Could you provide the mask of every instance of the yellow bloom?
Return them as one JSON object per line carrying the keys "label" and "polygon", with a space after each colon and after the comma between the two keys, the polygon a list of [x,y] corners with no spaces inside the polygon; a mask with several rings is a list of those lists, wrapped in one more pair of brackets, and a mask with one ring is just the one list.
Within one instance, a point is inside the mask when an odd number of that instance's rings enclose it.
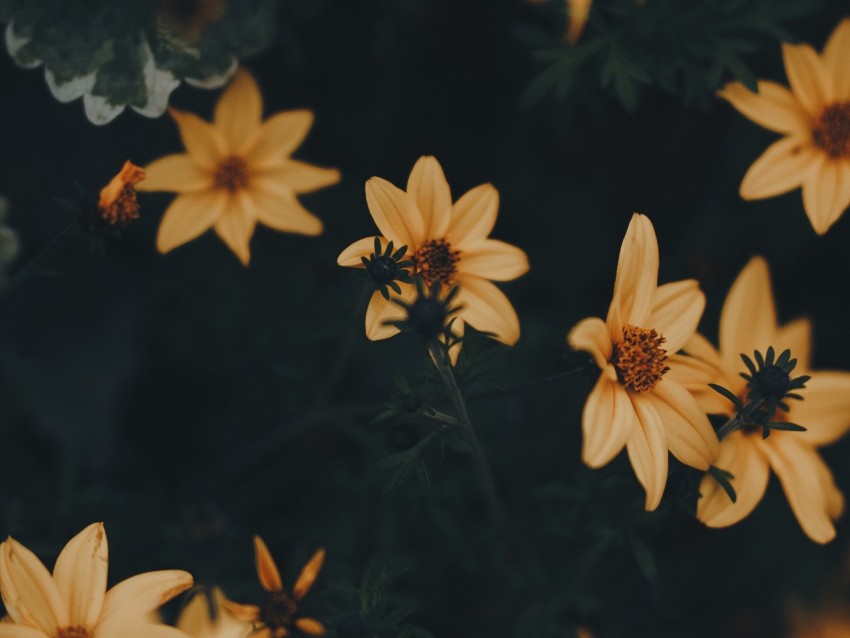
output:
{"label": "yellow bloom", "polygon": [[772,197],[802,187],[804,208],[815,231],[823,235],[850,204],[850,64],[850,19],[845,19],[834,29],[820,57],[808,44],[794,45],[782,44],[782,52],[791,91],[774,82],[759,80],[757,95],[738,82],[729,83],[719,94],[753,122],[786,136],[771,145],[749,169],[740,186],[741,197],[748,200]]}
{"label": "yellow bloom", "polygon": [[567,10],[567,26],[564,37],[565,41],[569,44],[574,46],[577,43],[583,32],[591,9],[592,0],[566,0]]}
{"label": "yellow bloom", "polygon": [[145,171],[127,160],[118,174],[113,177],[110,181],[100,192],[98,204],[98,210],[103,221],[110,225],[121,226],[125,225],[139,217],[139,207],[135,188],[145,177]]}
{"label": "yellow bloom", "polygon": [[278,569],[264,542],[258,535],[254,539],[258,579],[269,595],[264,605],[260,606],[234,603],[226,600],[222,602],[222,608],[235,619],[253,624],[255,629],[252,638],[282,638],[289,635],[294,627],[304,634],[313,635],[322,635],[325,631],[324,626],[317,620],[298,615],[298,604],[310,590],[323,564],[325,555],[324,549],[318,550],[303,568],[290,594],[285,591]]}
{"label": "yellow bloom", "polygon": [[[487,237],[495,225],[499,200],[498,192],[490,183],[477,186],[452,203],[450,189],[440,165],[434,157],[424,156],[417,161],[408,178],[406,193],[380,177],[372,177],[366,184],[367,205],[379,230],[382,249],[392,240],[395,247],[408,246],[404,259],[412,259],[414,272],[430,286],[435,281],[441,282],[444,294],[449,287],[456,285],[460,288],[454,303],[461,306],[453,326],[455,333],[463,334],[464,321],[479,330],[492,333],[499,341],[511,345],[520,337],[519,320],[509,300],[491,281],[511,281],[528,271],[527,255],[515,246]],[[399,329],[384,322],[404,319],[404,311],[376,291],[371,298],[366,315],[366,335],[371,340],[385,339],[396,334]],[[362,259],[370,256],[374,249],[374,236],[352,243],[338,257],[338,265],[363,268]],[[410,302],[415,295],[415,285],[398,282],[402,290],[401,299]]]}
{"label": "yellow bloom", "polygon": [[[215,587],[212,591],[212,599],[203,591],[198,592],[186,606],[180,614],[176,627],[193,638],[246,638],[251,632],[252,628],[250,623],[240,621],[223,612],[221,608],[225,597],[219,588]],[[210,604],[215,606],[216,614],[215,621],[211,617]]]}
{"label": "yellow bloom", "polygon": [[[805,533],[816,542],[826,543],[836,535],[833,522],[843,510],[843,496],[835,485],[830,471],[817,452],[818,447],[834,442],[850,428],[850,373],[835,371],[814,371],[810,370],[811,348],[811,323],[803,318],[782,326],[778,326],[768,267],[762,257],[751,260],[735,281],[725,300],[720,320],[719,351],[704,338],[697,334],[685,346],[686,351],[706,364],[713,374],[710,381],[726,388],[744,400],[747,392],[746,381],[738,375],[746,370],[740,356],[758,350],[763,353],[772,345],[776,352],[789,349],[798,362],[793,375],[812,375],[800,392],[803,401],[788,400],[789,413],[778,416],[808,428],[805,432],[771,430],[769,438],[763,439],[761,431],[736,430],[722,441],[716,466],[732,473],[737,499],[733,504],[713,478],[706,476],[701,485],[697,516],[710,527],[725,527],[740,521],[754,509],[766,490],[770,467],[777,474],[789,503]],[[698,385],[687,377],[687,368],[680,368],[673,375],[688,386],[708,413],[731,415],[735,412],[732,403],[704,385]]]}
{"label": "yellow bloom", "polygon": [[170,113],[177,124],[187,153],[168,155],[147,165],[147,178],[137,189],[147,191],[173,191],[179,194],[166,211],[159,228],[156,247],[164,253],[197,237],[211,227],[246,266],[250,259],[249,243],[258,222],[280,231],[316,236],[322,232],[322,223],[298,202],[296,195],[311,192],[337,182],[340,177],[338,170],[323,168],[291,159],[290,155],[302,142],[313,121],[312,112],[304,110],[281,112],[262,122],[262,99],[255,81],[247,71],[239,70],[218,101],[212,125],[191,113],[170,109]]}
{"label": "yellow bloom", "polygon": [[192,585],[192,576],[186,572],[175,570],[148,572],[126,579],[106,592],[108,556],[106,535],[102,523],[93,523],[70,540],[58,557],[52,575],[32,552],[10,537],[0,545],[0,592],[11,623],[0,624],[0,636],[7,638],[186,638],[179,630],[157,623],[151,613],[155,609]]}
{"label": "yellow bloom", "polygon": [[657,286],[659,259],[654,227],[645,215],[634,214],[621,247],[613,295],[606,321],[595,317],[582,320],[569,333],[567,339],[572,348],[590,353],[602,372],[585,404],[582,417],[583,441],[582,460],[593,469],[605,465],[625,447],[636,475],[646,491],[646,510],[654,510],[660,502],[667,479],[668,451],[688,466],[706,470],[717,456],[717,438],[705,414],[688,391],[666,375],[673,365],[667,353],[678,351],[694,332],[704,309],[705,298],[694,279]]}

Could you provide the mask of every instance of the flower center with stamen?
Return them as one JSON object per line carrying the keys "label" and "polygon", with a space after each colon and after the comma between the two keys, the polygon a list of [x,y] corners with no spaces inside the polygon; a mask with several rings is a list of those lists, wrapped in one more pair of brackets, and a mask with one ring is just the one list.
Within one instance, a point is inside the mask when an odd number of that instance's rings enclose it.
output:
{"label": "flower center with stamen", "polygon": [[623,329],[623,338],[614,344],[614,352],[610,361],[615,367],[619,381],[628,389],[641,393],[654,389],[664,374],[670,369],[666,365],[668,357],[665,350],[660,347],[667,340],[653,329],[646,329],[631,325],[625,325]]}
{"label": "flower center with stamen", "polygon": [[127,184],[123,188],[117,198],[107,206],[101,207],[100,211],[103,221],[114,226],[123,226],[134,220],[139,218],[139,206],[136,192],[134,188],[131,184]]}
{"label": "flower center with stamen", "polygon": [[850,158],[850,102],[843,102],[830,105],[826,107],[816,121],[812,131],[812,140],[832,158]]}
{"label": "flower center with stamen", "polygon": [[292,624],[293,618],[297,610],[297,604],[295,600],[284,591],[274,591],[270,593],[266,602],[261,608],[259,614],[259,619],[265,627],[272,629],[274,634],[274,630],[289,628]]}
{"label": "flower center with stamen", "polygon": [[92,633],[87,628],[80,626],[73,626],[69,627],[58,628],[57,638],[92,638]]}
{"label": "flower center with stamen", "polygon": [[429,286],[438,281],[443,284],[450,285],[457,270],[457,264],[460,258],[460,251],[451,249],[451,244],[442,238],[427,242],[417,249],[413,256],[414,270],[424,281]]}
{"label": "flower center with stamen", "polygon": [[216,188],[225,189],[234,192],[246,188],[248,181],[248,166],[244,159],[234,156],[229,156],[222,160],[216,168],[213,177]]}

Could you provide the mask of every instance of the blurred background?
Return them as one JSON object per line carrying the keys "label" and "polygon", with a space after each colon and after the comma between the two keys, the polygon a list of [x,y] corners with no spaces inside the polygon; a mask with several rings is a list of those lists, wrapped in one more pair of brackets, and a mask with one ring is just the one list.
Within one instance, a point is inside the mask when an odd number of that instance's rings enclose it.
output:
{"label": "blurred background", "polygon": [[[661,509],[645,514],[642,493],[624,455],[598,472],[580,464],[580,413],[594,375],[514,388],[583,365],[564,340],[577,320],[607,311],[620,243],[633,210],[649,214],[659,236],[662,282],[695,276],[708,297],[701,331],[714,340],[725,291],[752,254],[765,255],[771,266],[780,319],[809,316],[815,324],[815,368],[850,369],[850,342],[846,330],[850,284],[850,218],[841,219],[823,238],[815,235],[803,211],[800,192],[746,204],[737,195],[742,175],[776,135],[759,128],[712,95],[724,81],[749,74],[785,82],[778,38],[788,36],[820,47],[848,8],[841,3],[730,0],[692,3],[710,16],[720,15],[739,62],[714,69],[719,49],[691,55],[686,28],[710,29],[675,2],[596,2],[582,42],[623,34],[624,79],[601,86],[602,53],[589,52],[566,82],[539,80],[551,61],[572,53],[563,42],[565,3],[478,0],[278,0],[210,15],[234,28],[212,48],[211,76],[238,58],[261,85],[267,115],[294,107],[314,110],[316,124],[295,158],[341,170],[342,182],[300,200],[325,222],[325,234],[311,239],[257,227],[248,269],[210,232],[164,256],[154,250],[157,225],[172,195],[140,195],[141,218],[118,235],[87,232],[74,223],[78,186],[92,199],[127,158],[140,165],[183,148],[173,120],[126,110],[105,126],[90,123],[79,100],[62,104],[48,90],[43,66],[27,70],[0,54],[0,188],[19,247],[0,294],[0,529],[34,550],[49,565],[69,537],[94,520],[105,521],[111,547],[110,584],[141,570],[187,568],[201,585],[219,584],[233,600],[259,602],[250,536],[263,535],[289,585],[316,547],[328,549],[324,571],[305,604],[337,636],[567,636],[586,626],[597,636],[789,636],[824,606],[850,609],[850,546],[847,518],[838,522],[838,539],[822,548],[803,535],[774,477],[762,505],[733,529],[709,530],[693,519],[698,476],[674,468]],[[405,476],[380,460],[413,447],[428,432],[416,418],[373,421],[389,401],[416,411],[414,396],[447,408],[421,343],[405,335],[368,343],[355,307],[365,281],[361,272],[336,266],[336,256],[351,242],[376,232],[363,197],[364,181],[375,174],[402,186],[418,156],[436,155],[456,198],[479,183],[492,182],[502,197],[494,236],[524,248],[532,266],[527,276],[502,286],[520,316],[523,337],[512,349],[472,336],[461,363],[472,418],[495,474],[509,520],[502,529],[492,524],[468,454],[430,444]],[[86,15],[51,0],[4,2],[0,19],[17,24],[36,21],[67,44],[79,21],[105,32],[122,20],[148,27],[158,1],[108,22],[102,3],[86,1]],[[171,93],[169,103],[209,119],[219,92],[183,83]],[[850,490],[849,440],[823,451],[841,489]],[[776,22],[762,29],[743,19],[760,12]],[[68,60],[45,43],[39,59]],[[190,17],[208,2],[177,3]],[[661,64],[682,61],[667,83]],[[173,618],[181,599],[164,611]]]}

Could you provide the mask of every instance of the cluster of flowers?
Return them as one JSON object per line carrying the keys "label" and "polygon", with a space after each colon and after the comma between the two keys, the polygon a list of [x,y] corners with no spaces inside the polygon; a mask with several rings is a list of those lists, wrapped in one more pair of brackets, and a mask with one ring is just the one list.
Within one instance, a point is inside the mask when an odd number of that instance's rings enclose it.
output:
{"label": "cluster of flowers", "polygon": [[[601,372],[582,413],[583,461],[591,467],[604,466],[624,448],[646,493],[646,509],[654,510],[661,501],[668,475],[668,452],[684,464],[708,472],[701,483],[697,517],[709,526],[734,524],[753,510],[765,492],[770,468],[778,475],[792,508],[806,534],[819,543],[831,541],[844,500],[816,449],[839,438],[850,428],[850,372],[810,371],[811,325],[805,318],[781,327],[777,321],[767,264],[756,256],[737,277],[722,310],[718,350],[696,331],[706,302],[693,279],[657,286],[659,258],[654,229],[647,216],[634,214],[623,242],[607,319],[587,318],[571,329],[567,339],[572,348],[590,353]],[[448,333],[441,334],[454,361],[467,324],[510,346],[520,337],[519,320],[510,302],[492,282],[513,280],[529,270],[526,254],[519,248],[488,237],[496,221],[499,196],[490,183],[475,187],[454,202],[440,164],[431,156],[416,161],[404,190],[377,176],[366,182],[366,201],[380,235],[355,241],[338,256],[340,266],[365,268],[376,286],[366,313],[366,335],[374,340],[393,336],[427,286],[437,299],[446,294],[440,325],[452,314]],[[126,194],[126,189],[179,192],[161,222],[156,246],[164,253],[213,228],[245,265],[250,259],[249,242],[257,221],[282,231],[311,235],[321,233],[322,223],[299,204],[296,196],[337,182],[340,173],[294,160],[290,157],[308,131],[313,117],[307,110],[279,113],[263,123],[261,95],[251,75],[240,70],[216,107],[213,124],[171,108],[188,153],[165,156],[146,167],[146,178],[128,168],[129,179],[112,185],[113,192]],[[782,47],[792,92],[772,82],[760,82],[758,95],[733,82],[719,93],[749,118],[787,136],[770,147],[745,175],[740,192],[745,199],[768,197],[802,186],[804,207],[817,233],[824,233],[850,203],[850,66],[850,18],[834,30],[821,58],[807,45]],[[727,424],[715,432],[708,414],[727,416]],[[102,210],[128,199],[106,197]],[[804,375],[791,379],[793,366]],[[794,392],[805,387],[805,399]]]}
{"label": "cluster of flowers", "polygon": [[11,537],[0,545],[0,593],[8,614],[0,624],[0,634],[6,638],[101,638],[130,636],[168,638],[243,638],[249,634],[263,638],[283,638],[296,629],[306,635],[321,635],[326,631],[320,621],[299,614],[299,604],[315,582],[324,561],[324,550],[317,551],[302,570],[291,592],[285,590],[277,567],[262,538],[254,537],[258,579],[268,595],[262,606],[240,604],[228,601],[217,587],[209,594],[199,590],[181,613],[176,628],[163,624],[156,609],[193,586],[193,578],[187,571],[165,570],[143,573],[124,580],[107,591],[108,547],[103,523],[93,523],[70,540],[58,556],[52,574],[30,550]]}

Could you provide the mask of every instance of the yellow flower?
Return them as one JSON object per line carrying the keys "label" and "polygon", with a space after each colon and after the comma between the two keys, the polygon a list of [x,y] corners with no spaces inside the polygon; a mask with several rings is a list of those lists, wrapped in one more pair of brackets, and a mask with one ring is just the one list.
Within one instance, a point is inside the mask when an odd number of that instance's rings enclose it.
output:
{"label": "yellow flower", "polygon": [[139,217],[139,207],[135,188],[145,177],[145,171],[127,160],[118,174],[113,177],[110,181],[100,192],[98,204],[98,210],[102,221],[114,226],[123,226]]}
{"label": "yellow flower", "polygon": [[704,309],[705,298],[694,279],[657,286],[659,259],[654,227],[645,215],[634,214],[621,247],[613,295],[606,321],[595,317],[582,320],[569,333],[567,339],[572,348],[590,353],[602,372],[585,404],[582,417],[583,441],[582,459],[589,467],[598,468],[608,463],[625,447],[636,475],[646,491],[646,510],[654,510],[660,502],[667,479],[668,451],[688,466],[706,470],[717,455],[717,438],[705,414],[691,394],[681,385],[665,375],[673,365],[668,354],[678,351],[694,332]]}
{"label": "yellow flower", "polygon": [[[199,591],[186,606],[180,614],[176,627],[193,638],[246,638],[251,632],[252,628],[250,623],[240,621],[223,612],[221,608],[225,597],[219,588],[215,587],[212,591],[212,601],[205,591]],[[215,621],[211,617],[211,604],[215,610]]]}
{"label": "yellow flower", "polygon": [[106,535],[102,523],[95,523],[87,527],[68,542],[58,557],[52,575],[32,552],[10,537],[0,545],[0,593],[12,624],[0,623],[0,634],[6,638],[126,638],[130,637],[185,638],[177,629],[159,624],[151,614],[155,609],[192,585],[192,576],[186,572],[175,570],[148,572],[126,579],[106,592],[108,556]]}
{"label": "yellow flower", "polygon": [[194,239],[211,227],[246,266],[250,259],[249,243],[258,222],[280,231],[316,236],[322,232],[322,223],[298,202],[296,195],[311,192],[337,182],[340,177],[338,170],[323,168],[291,159],[290,155],[302,142],[313,121],[312,112],[304,110],[281,112],[262,122],[262,99],[255,81],[247,71],[239,70],[218,101],[212,125],[191,113],[170,109],[170,113],[177,124],[187,153],[168,155],[147,165],[147,178],[137,189],[147,191],[173,191],[179,194],[166,211],[159,228],[156,247],[163,253]]}
{"label": "yellow flower", "polygon": [[[404,259],[412,259],[414,272],[429,286],[439,280],[444,291],[457,284],[459,291],[454,301],[460,308],[453,326],[454,333],[463,334],[464,321],[479,330],[490,333],[501,342],[511,345],[520,337],[519,320],[509,300],[491,281],[511,281],[528,271],[527,255],[515,246],[487,237],[495,225],[499,200],[498,192],[490,183],[477,186],[452,203],[451,192],[440,165],[434,157],[424,156],[417,161],[408,178],[406,193],[380,177],[372,177],[365,185],[367,204],[379,231],[382,250],[391,240],[395,247],[407,246]],[[376,291],[372,296],[366,315],[366,335],[371,340],[385,339],[396,334],[399,329],[384,322],[404,319],[404,311]],[[338,265],[363,268],[363,260],[374,252],[374,236],[352,243],[338,257]],[[397,281],[402,290],[401,299],[409,303],[415,295],[415,285]]]}
{"label": "yellow flower", "polygon": [[759,80],[757,95],[738,82],[729,83],[719,94],[749,119],[762,126],[785,136],[770,146],[746,173],[740,187],[740,196],[748,200],[772,197],[802,187],[804,208],[815,231],[823,235],[850,204],[850,64],[850,19],[845,19],[834,29],[820,57],[808,44],[794,45],[782,44],[782,52],[791,91],[774,82]]}
{"label": "yellow flower", "polygon": [[591,9],[592,0],[566,0],[567,10],[567,27],[565,32],[564,39],[567,43],[574,46],[577,43],[583,32]]}
{"label": "yellow flower", "polygon": [[267,601],[261,606],[234,603],[226,600],[222,601],[222,608],[236,620],[253,623],[255,630],[251,638],[282,638],[289,635],[293,628],[297,628],[300,632],[310,635],[322,635],[325,631],[324,626],[317,620],[298,615],[298,604],[310,590],[323,564],[325,555],[324,549],[318,550],[303,568],[290,594],[285,591],[278,569],[264,542],[258,535],[254,537],[257,573],[261,585],[269,594]]}
{"label": "yellow flower", "polygon": [[[732,473],[737,498],[734,504],[714,479],[707,475],[701,483],[697,517],[710,527],[725,527],[740,521],[752,511],[765,493],[771,467],[778,476],[790,505],[805,533],[816,542],[826,543],[836,535],[833,522],[843,510],[843,496],[835,485],[830,471],[817,452],[818,447],[834,442],[850,428],[850,373],[835,371],[814,371],[810,370],[811,348],[811,323],[803,318],[782,326],[778,326],[768,267],[762,257],[751,260],[735,281],[726,298],[721,314],[718,351],[701,335],[695,335],[685,346],[686,351],[703,362],[713,374],[710,381],[726,388],[745,401],[747,391],[746,381],[738,375],[746,370],[739,354],[752,355],[754,349],[764,353],[770,345],[778,352],[789,349],[798,362],[793,375],[812,375],[800,392],[803,401],[788,400],[789,413],[777,415],[808,429],[804,432],[772,430],[768,438],[763,440],[762,430],[737,430],[722,440],[715,466]],[[733,404],[703,384],[698,385],[685,377],[686,368],[675,371],[708,413],[733,415]]]}

